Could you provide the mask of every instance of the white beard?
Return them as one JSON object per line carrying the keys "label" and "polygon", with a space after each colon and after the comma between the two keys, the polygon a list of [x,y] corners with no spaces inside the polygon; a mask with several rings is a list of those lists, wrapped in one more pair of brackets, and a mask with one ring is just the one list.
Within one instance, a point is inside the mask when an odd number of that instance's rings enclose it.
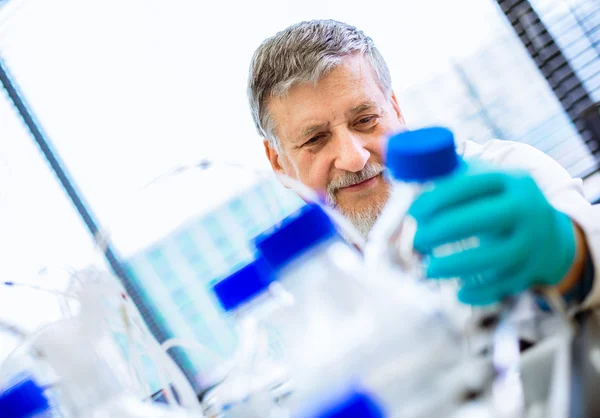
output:
{"label": "white beard", "polygon": [[[376,222],[384,207],[389,197],[389,189],[385,195],[378,199],[369,207],[359,212],[351,208],[346,209],[337,205],[336,198],[336,192],[339,188],[355,184],[379,174],[381,174],[384,181],[391,185],[391,178],[388,171],[385,167],[377,163],[368,163],[362,171],[355,173],[347,173],[339,177],[330,183],[327,188],[326,201],[330,206],[340,211],[355,227],[366,240],[369,233]],[[340,234],[348,241],[350,241],[346,235],[340,229]]]}
{"label": "white beard", "polygon": [[[377,202],[373,207],[361,212],[357,212],[353,211],[349,212],[342,210],[338,207],[341,213],[349,220],[366,240],[369,234],[369,233],[379,217],[385,205],[385,201]],[[340,231],[343,238],[348,242],[348,239],[342,231]]]}

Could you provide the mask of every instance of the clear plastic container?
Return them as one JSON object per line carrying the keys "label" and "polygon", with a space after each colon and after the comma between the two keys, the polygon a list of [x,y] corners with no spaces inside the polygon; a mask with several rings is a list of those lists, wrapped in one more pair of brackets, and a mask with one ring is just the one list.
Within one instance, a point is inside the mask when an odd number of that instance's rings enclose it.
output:
{"label": "clear plastic container", "polygon": [[[436,295],[416,280],[402,281],[382,276],[368,276],[359,254],[341,239],[331,222],[318,206],[308,206],[287,220],[280,228],[257,239],[257,247],[276,272],[277,279],[291,301],[289,306],[278,314],[287,362],[295,391],[290,405],[292,410],[323,392],[357,380],[363,381],[395,409],[407,412],[406,416],[425,416],[433,409],[423,409],[427,404],[442,408],[449,407],[462,389],[464,377],[457,372],[441,378],[461,362],[461,341],[439,308],[441,302]],[[425,412],[420,415],[408,415],[408,407],[413,407]]]}
{"label": "clear plastic container", "polygon": [[38,333],[33,344],[35,348],[55,372],[58,380],[53,388],[58,404],[57,409],[67,418],[106,418],[110,417],[129,418],[168,418],[191,417],[186,411],[142,401],[120,382],[112,370],[112,366],[100,353],[99,341],[95,337],[97,331],[87,329],[86,324],[78,318],[54,323]]}
{"label": "clear plastic container", "polygon": [[422,261],[414,251],[413,242],[416,226],[415,221],[406,214],[410,206],[423,191],[432,187],[432,182],[452,175],[462,169],[461,161],[456,152],[453,133],[447,129],[438,127],[402,132],[391,137],[387,142],[386,164],[393,178],[391,195],[384,209],[370,233],[365,255],[369,267],[376,269],[384,260],[400,268],[400,272],[417,277],[422,275]]}
{"label": "clear plastic container", "polygon": [[[366,264],[370,275],[386,275],[400,281],[422,283],[438,293],[442,301],[441,306],[444,316],[463,337],[463,356],[452,371],[437,379],[432,379],[431,393],[439,393],[439,407],[461,392],[452,390],[453,385],[461,381],[476,392],[488,389],[493,379],[491,368],[492,359],[486,352],[496,355],[502,350],[502,344],[518,344],[517,334],[499,336],[498,321],[506,325],[506,319],[516,308],[511,304],[499,304],[493,307],[474,309],[459,302],[456,296],[459,283],[455,280],[424,280],[427,260],[422,258],[414,249],[414,238],[417,228],[415,220],[407,214],[410,208],[420,194],[434,187],[436,183],[468,170],[472,172],[482,169],[482,163],[464,163],[456,152],[453,133],[446,128],[434,127],[400,133],[390,137],[387,145],[386,162],[393,178],[391,197],[371,232],[365,251]],[[414,406],[400,416],[440,416],[444,408],[428,409],[434,404],[424,392],[410,398]],[[434,255],[447,255],[480,245],[476,236],[432,249]],[[483,411],[487,406],[481,408],[470,402],[466,407],[462,404],[458,411],[476,410]],[[469,374],[476,378],[470,382],[465,380]]]}
{"label": "clear plastic container", "polygon": [[[407,214],[411,205],[421,193],[433,187],[434,182],[447,178],[468,168],[457,154],[453,135],[450,130],[440,127],[434,127],[398,133],[388,139],[386,154],[386,164],[393,178],[391,195],[385,207],[370,233],[365,252],[365,262],[371,275],[388,275],[405,280],[424,280],[424,259],[414,250],[413,243],[417,227],[415,220]],[[472,310],[468,307],[459,303],[456,297],[458,282],[451,280],[427,282],[429,286],[439,291],[449,318],[455,321],[458,327],[464,329],[470,326]],[[437,254],[448,254],[478,245],[477,240],[471,238],[462,241],[441,246],[432,250]]]}
{"label": "clear plastic container", "polygon": [[269,290],[272,280],[271,270],[262,257],[257,258],[229,276],[214,285],[213,290],[223,308],[233,319],[238,332],[238,348],[234,356],[232,368],[224,380],[205,396],[204,404],[207,411],[229,417],[238,416],[262,418],[277,415],[279,408],[277,404],[277,389],[286,385],[288,378],[286,370],[283,365],[283,348],[278,329],[269,320],[282,308],[282,301]]}
{"label": "clear plastic container", "polygon": [[[351,373],[358,373],[360,366],[357,361],[361,356],[357,353],[365,348],[376,327],[375,315],[364,296],[368,289],[364,279],[361,261],[357,252],[348,246],[338,235],[327,215],[317,205],[308,205],[284,221],[280,227],[263,235],[256,240],[257,247],[274,270],[283,292],[290,301],[290,306],[278,315],[279,327],[284,342],[286,361],[293,379],[295,401],[310,397],[323,388],[336,387],[346,381]],[[314,381],[319,373],[319,381]]]}

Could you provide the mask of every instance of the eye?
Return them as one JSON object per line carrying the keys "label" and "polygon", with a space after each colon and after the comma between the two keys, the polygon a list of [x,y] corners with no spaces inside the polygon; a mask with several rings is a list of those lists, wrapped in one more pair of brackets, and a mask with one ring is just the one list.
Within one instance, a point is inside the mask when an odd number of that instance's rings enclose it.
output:
{"label": "eye", "polygon": [[360,118],[356,121],[355,126],[359,128],[368,128],[374,126],[378,117],[375,115],[371,115],[369,116],[365,116]]}
{"label": "eye", "polygon": [[321,134],[322,135],[317,135],[311,138],[304,143],[303,146],[308,146],[315,145],[317,144],[323,140],[325,136]]}

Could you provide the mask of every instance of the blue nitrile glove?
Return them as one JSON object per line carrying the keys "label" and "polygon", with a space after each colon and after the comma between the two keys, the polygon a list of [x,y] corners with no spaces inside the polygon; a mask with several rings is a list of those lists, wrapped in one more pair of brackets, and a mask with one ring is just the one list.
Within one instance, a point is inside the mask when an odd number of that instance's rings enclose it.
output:
{"label": "blue nitrile glove", "polygon": [[[462,284],[457,297],[463,302],[474,305],[484,305],[500,301],[506,296],[518,293],[535,285],[556,285],[567,273],[574,259],[576,251],[576,238],[573,224],[567,216],[553,208],[548,202],[532,178],[526,174],[502,172],[467,172],[439,181],[432,190],[424,192],[415,201],[408,212],[417,220],[417,229],[413,247],[428,258],[427,278],[459,278]],[[479,238],[479,246],[443,256],[439,251],[434,253],[433,248],[466,239],[471,237]]]}

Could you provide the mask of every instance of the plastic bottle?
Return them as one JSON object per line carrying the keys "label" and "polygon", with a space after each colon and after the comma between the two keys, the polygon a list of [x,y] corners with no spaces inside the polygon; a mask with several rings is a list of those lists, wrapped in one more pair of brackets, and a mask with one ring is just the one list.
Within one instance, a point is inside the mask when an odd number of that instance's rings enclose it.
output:
{"label": "plastic bottle", "polygon": [[381,277],[367,277],[360,255],[343,241],[326,215],[317,206],[307,206],[293,216],[285,220],[280,228],[256,240],[257,247],[276,272],[277,279],[288,294],[292,304],[278,314],[281,325],[286,357],[295,390],[292,410],[320,393],[356,380],[363,380],[390,403],[413,406],[419,412],[405,417],[424,416],[452,403],[455,394],[463,389],[459,383],[463,377],[452,374],[448,379],[439,377],[459,364],[461,346],[456,334],[437,307],[440,303],[430,290],[416,281],[385,280]]}
{"label": "plastic bottle", "polygon": [[456,152],[453,133],[446,128],[434,127],[398,133],[388,139],[386,154],[386,164],[393,178],[391,195],[383,211],[371,231],[365,253],[365,257],[370,269],[378,269],[382,264],[382,260],[400,267],[398,272],[417,277],[422,275],[422,264],[420,258],[413,252],[412,241],[417,228],[414,221],[406,215],[409,208],[419,194],[432,186],[432,182],[451,175],[461,169],[461,162]]}
{"label": "plastic bottle", "polygon": [[[440,127],[433,127],[396,134],[387,141],[386,162],[393,179],[391,195],[381,215],[371,231],[365,251],[366,264],[370,274],[386,274],[398,280],[421,281],[424,277],[424,260],[414,251],[413,242],[417,224],[407,213],[410,207],[420,194],[433,187],[434,183],[467,170],[479,170],[479,164],[465,164],[457,154],[453,135],[450,130]],[[453,328],[462,333],[466,355],[461,364],[464,370],[473,369],[477,377],[471,385],[475,388],[482,388],[491,383],[491,358],[479,354],[494,350],[493,337],[495,325],[486,327],[485,323],[499,320],[500,314],[505,307],[501,305],[475,310],[459,302],[456,297],[457,282],[449,280],[442,281],[422,281],[438,291],[443,301],[442,304],[445,315],[453,324]],[[476,238],[469,238],[432,249],[435,254],[449,254],[479,245]],[[475,406],[469,405],[465,410]]]}
{"label": "plastic bottle", "polygon": [[331,394],[323,399],[317,400],[294,416],[294,418],[383,418],[387,416],[382,408],[374,398],[366,392],[359,390],[350,388],[337,393]]}
{"label": "plastic bottle", "polygon": [[[474,309],[459,302],[456,296],[458,285],[457,280],[424,280],[424,259],[412,248],[417,226],[413,218],[407,215],[407,211],[418,196],[425,191],[434,187],[434,183],[468,170],[472,172],[482,169],[482,163],[471,162],[467,164],[457,155],[454,136],[450,130],[442,127],[433,127],[411,131],[401,132],[390,137],[387,144],[386,163],[393,179],[391,195],[383,211],[371,231],[365,251],[365,262],[370,275],[387,275],[399,280],[421,280],[439,293],[446,316],[460,332],[468,336],[465,340],[466,348],[470,353],[478,353],[491,350],[493,327],[484,327],[485,323],[491,320],[497,321],[503,306],[499,305]],[[432,250],[435,255],[446,255],[479,245],[477,237],[473,237],[440,246]]]}
{"label": "plastic bottle", "polygon": [[11,386],[0,393],[0,416],[3,418],[50,418],[54,417],[47,399],[44,395],[44,390],[31,378],[24,378]]}
{"label": "plastic bottle", "polygon": [[[411,205],[422,192],[433,187],[433,182],[441,180],[467,169],[465,164],[457,154],[453,135],[450,130],[440,127],[433,127],[399,133],[390,137],[387,144],[386,157],[386,164],[393,178],[390,198],[370,233],[365,252],[365,261],[370,274],[388,275],[405,280],[420,280],[424,278],[424,260],[414,251],[413,242],[416,231],[416,221],[406,214]],[[472,318],[472,310],[456,300],[457,283],[448,279],[443,281],[427,281],[428,285],[440,292],[446,313],[459,329],[464,330],[471,326]],[[441,246],[432,250],[437,254],[459,251],[478,244],[475,239],[467,239],[458,242]]]}
{"label": "plastic bottle", "polygon": [[272,272],[264,259],[259,255],[257,258],[229,276],[214,285],[213,290],[223,308],[234,320],[238,333],[238,349],[234,358],[233,368],[222,382],[205,397],[204,403],[216,413],[221,413],[228,417],[236,416],[263,418],[282,414],[276,402],[276,391],[287,383],[288,377],[283,364],[281,343],[277,328],[268,322],[281,308],[281,301],[268,290],[272,280]]}
{"label": "plastic bottle", "polygon": [[110,360],[99,355],[98,341],[90,337],[95,331],[87,332],[83,322],[77,318],[54,323],[38,335],[34,343],[35,348],[54,370],[59,378],[54,388],[61,412],[68,418],[106,418],[110,417],[129,418],[182,418],[192,416],[178,408],[170,408],[157,404],[145,402],[135,396],[119,380],[111,368]]}
{"label": "plastic bottle", "polygon": [[[277,280],[282,286],[290,301],[290,305],[285,311],[279,313],[280,329],[285,349],[286,361],[293,377],[294,399],[299,401],[324,388],[339,386],[349,378],[349,373],[358,372],[359,365],[355,362],[360,356],[354,354],[364,347],[376,328],[376,319],[364,296],[368,290],[365,284],[360,256],[341,239],[326,214],[317,205],[308,205],[286,219],[279,228],[262,235],[254,243],[276,273]],[[315,385],[314,374],[318,370],[324,371],[319,385]]]}

